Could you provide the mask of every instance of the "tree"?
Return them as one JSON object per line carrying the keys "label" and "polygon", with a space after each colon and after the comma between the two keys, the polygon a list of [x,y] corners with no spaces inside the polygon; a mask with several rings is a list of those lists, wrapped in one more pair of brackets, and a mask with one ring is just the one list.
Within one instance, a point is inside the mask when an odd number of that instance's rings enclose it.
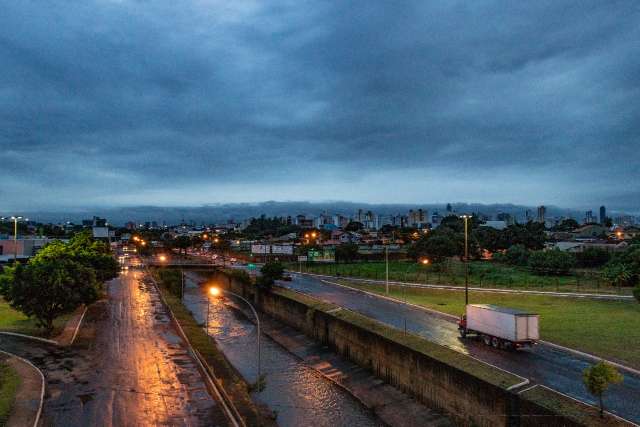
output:
{"label": "tree", "polygon": [[281,279],[284,275],[284,266],[279,262],[269,261],[260,270],[262,274],[259,278],[258,282],[258,286],[266,290],[270,290],[275,281]]}
{"label": "tree", "polygon": [[603,274],[605,278],[613,284],[619,287],[623,286],[628,285],[632,277],[631,268],[627,264],[623,263],[615,263],[610,265],[609,265],[603,270]]}
{"label": "tree", "polygon": [[528,262],[529,256],[529,252],[525,246],[521,244],[517,244],[510,247],[505,253],[504,259],[508,264],[522,266],[526,266]]}
{"label": "tree", "polygon": [[358,245],[354,243],[344,243],[337,246],[335,250],[335,258],[337,262],[352,262],[357,259],[358,255]]}
{"label": "tree", "polygon": [[443,234],[434,234],[421,239],[409,248],[408,255],[415,260],[425,257],[435,264],[440,263],[445,260],[445,259],[459,254],[458,247],[453,239]]}
{"label": "tree", "polygon": [[14,308],[29,316],[35,317],[39,326],[44,327],[49,335],[53,329],[53,320],[61,315],[72,311],[82,304],[88,304],[95,301],[98,295],[98,285],[94,271],[68,257],[54,260],[50,259],[41,259],[24,265],[20,264],[4,273],[0,282],[0,292],[6,301]]}
{"label": "tree", "polygon": [[190,237],[185,235],[180,235],[175,238],[171,243],[172,247],[178,249],[180,253],[184,252],[185,256],[188,248],[191,247],[192,242],[191,241]]}
{"label": "tree", "polygon": [[603,396],[610,385],[620,383],[623,381],[623,377],[614,366],[608,364],[604,361],[600,361],[600,362],[584,370],[583,375],[583,381],[588,391],[599,400],[600,412],[600,416],[604,418],[604,411]]}
{"label": "tree", "polygon": [[595,248],[587,248],[582,252],[577,253],[576,256],[578,262],[580,266],[589,268],[600,267],[607,263],[610,258],[609,252],[603,249]]}
{"label": "tree", "polygon": [[573,254],[554,249],[555,250],[543,251],[535,251],[530,254],[528,262],[529,267],[537,273],[542,274],[565,275],[575,266],[575,258]]}
{"label": "tree", "polygon": [[557,231],[569,232],[574,230],[575,229],[579,228],[579,224],[578,223],[575,219],[571,218],[564,218],[558,225],[554,227],[554,230]]}

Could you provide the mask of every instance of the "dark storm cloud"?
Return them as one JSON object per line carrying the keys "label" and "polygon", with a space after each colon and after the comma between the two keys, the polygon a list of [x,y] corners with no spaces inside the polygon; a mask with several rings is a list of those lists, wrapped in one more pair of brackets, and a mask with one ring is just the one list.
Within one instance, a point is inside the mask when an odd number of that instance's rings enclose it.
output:
{"label": "dark storm cloud", "polygon": [[[639,209],[638,158],[640,49],[639,6],[634,2],[330,2],[118,1],[97,0],[84,2],[40,1],[6,2],[0,19],[0,146],[2,150],[0,198],[10,208],[133,203],[185,204],[264,199],[348,199],[375,201],[421,201],[442,200],[544,202],[582,206],[614,200],[626,209]],[[393,180],[402,185],[384,185]]]}

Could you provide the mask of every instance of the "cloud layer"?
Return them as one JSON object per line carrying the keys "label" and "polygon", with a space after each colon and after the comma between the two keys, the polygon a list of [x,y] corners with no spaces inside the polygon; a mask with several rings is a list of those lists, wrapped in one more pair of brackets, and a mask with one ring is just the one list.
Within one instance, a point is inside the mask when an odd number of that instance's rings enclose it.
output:
{"label": "cloud layer", "polygon": [[617,209],[640,210],[640,132],[640,9],[636,2],[405,2],[206,1],[25,1],[5,3],[0,19],[0,200],[9,210],[101,205],[152,204],[171,205],[270,200],[312,200],[343,199],[374,202],[427,202],[448,200],[478,202],[552,203],[577,207],[613,203]]}

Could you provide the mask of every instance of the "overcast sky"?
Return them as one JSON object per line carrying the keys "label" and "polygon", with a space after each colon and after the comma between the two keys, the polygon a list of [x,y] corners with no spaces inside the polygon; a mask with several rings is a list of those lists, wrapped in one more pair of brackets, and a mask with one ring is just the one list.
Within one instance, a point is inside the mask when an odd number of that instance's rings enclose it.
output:
{"label": "overcast sky", "polygon": [[602,202],[612,209],[640,211],[640,4],[636,1],[462,1],[458,2],[396,1],[206,1],[19,0],[2,2],[0,25],[0,211],[115,205],[177,205],[272,200],[346,200],[368,202],[505,202],[597,208]]}

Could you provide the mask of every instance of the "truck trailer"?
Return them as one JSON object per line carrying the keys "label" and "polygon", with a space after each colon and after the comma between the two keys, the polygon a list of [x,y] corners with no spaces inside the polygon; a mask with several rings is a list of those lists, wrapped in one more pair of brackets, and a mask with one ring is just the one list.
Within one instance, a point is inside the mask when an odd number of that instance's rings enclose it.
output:
{"label": "truck trailer", "polygon": [[461,337],[474,336],[480,338],[486,344],[497,348],[510,349],[515,349],[536,344],[539,339],[539,314],[487,304],[468,304],[466,308],[466,313],[462,315],[458,323],[458,327]]}

